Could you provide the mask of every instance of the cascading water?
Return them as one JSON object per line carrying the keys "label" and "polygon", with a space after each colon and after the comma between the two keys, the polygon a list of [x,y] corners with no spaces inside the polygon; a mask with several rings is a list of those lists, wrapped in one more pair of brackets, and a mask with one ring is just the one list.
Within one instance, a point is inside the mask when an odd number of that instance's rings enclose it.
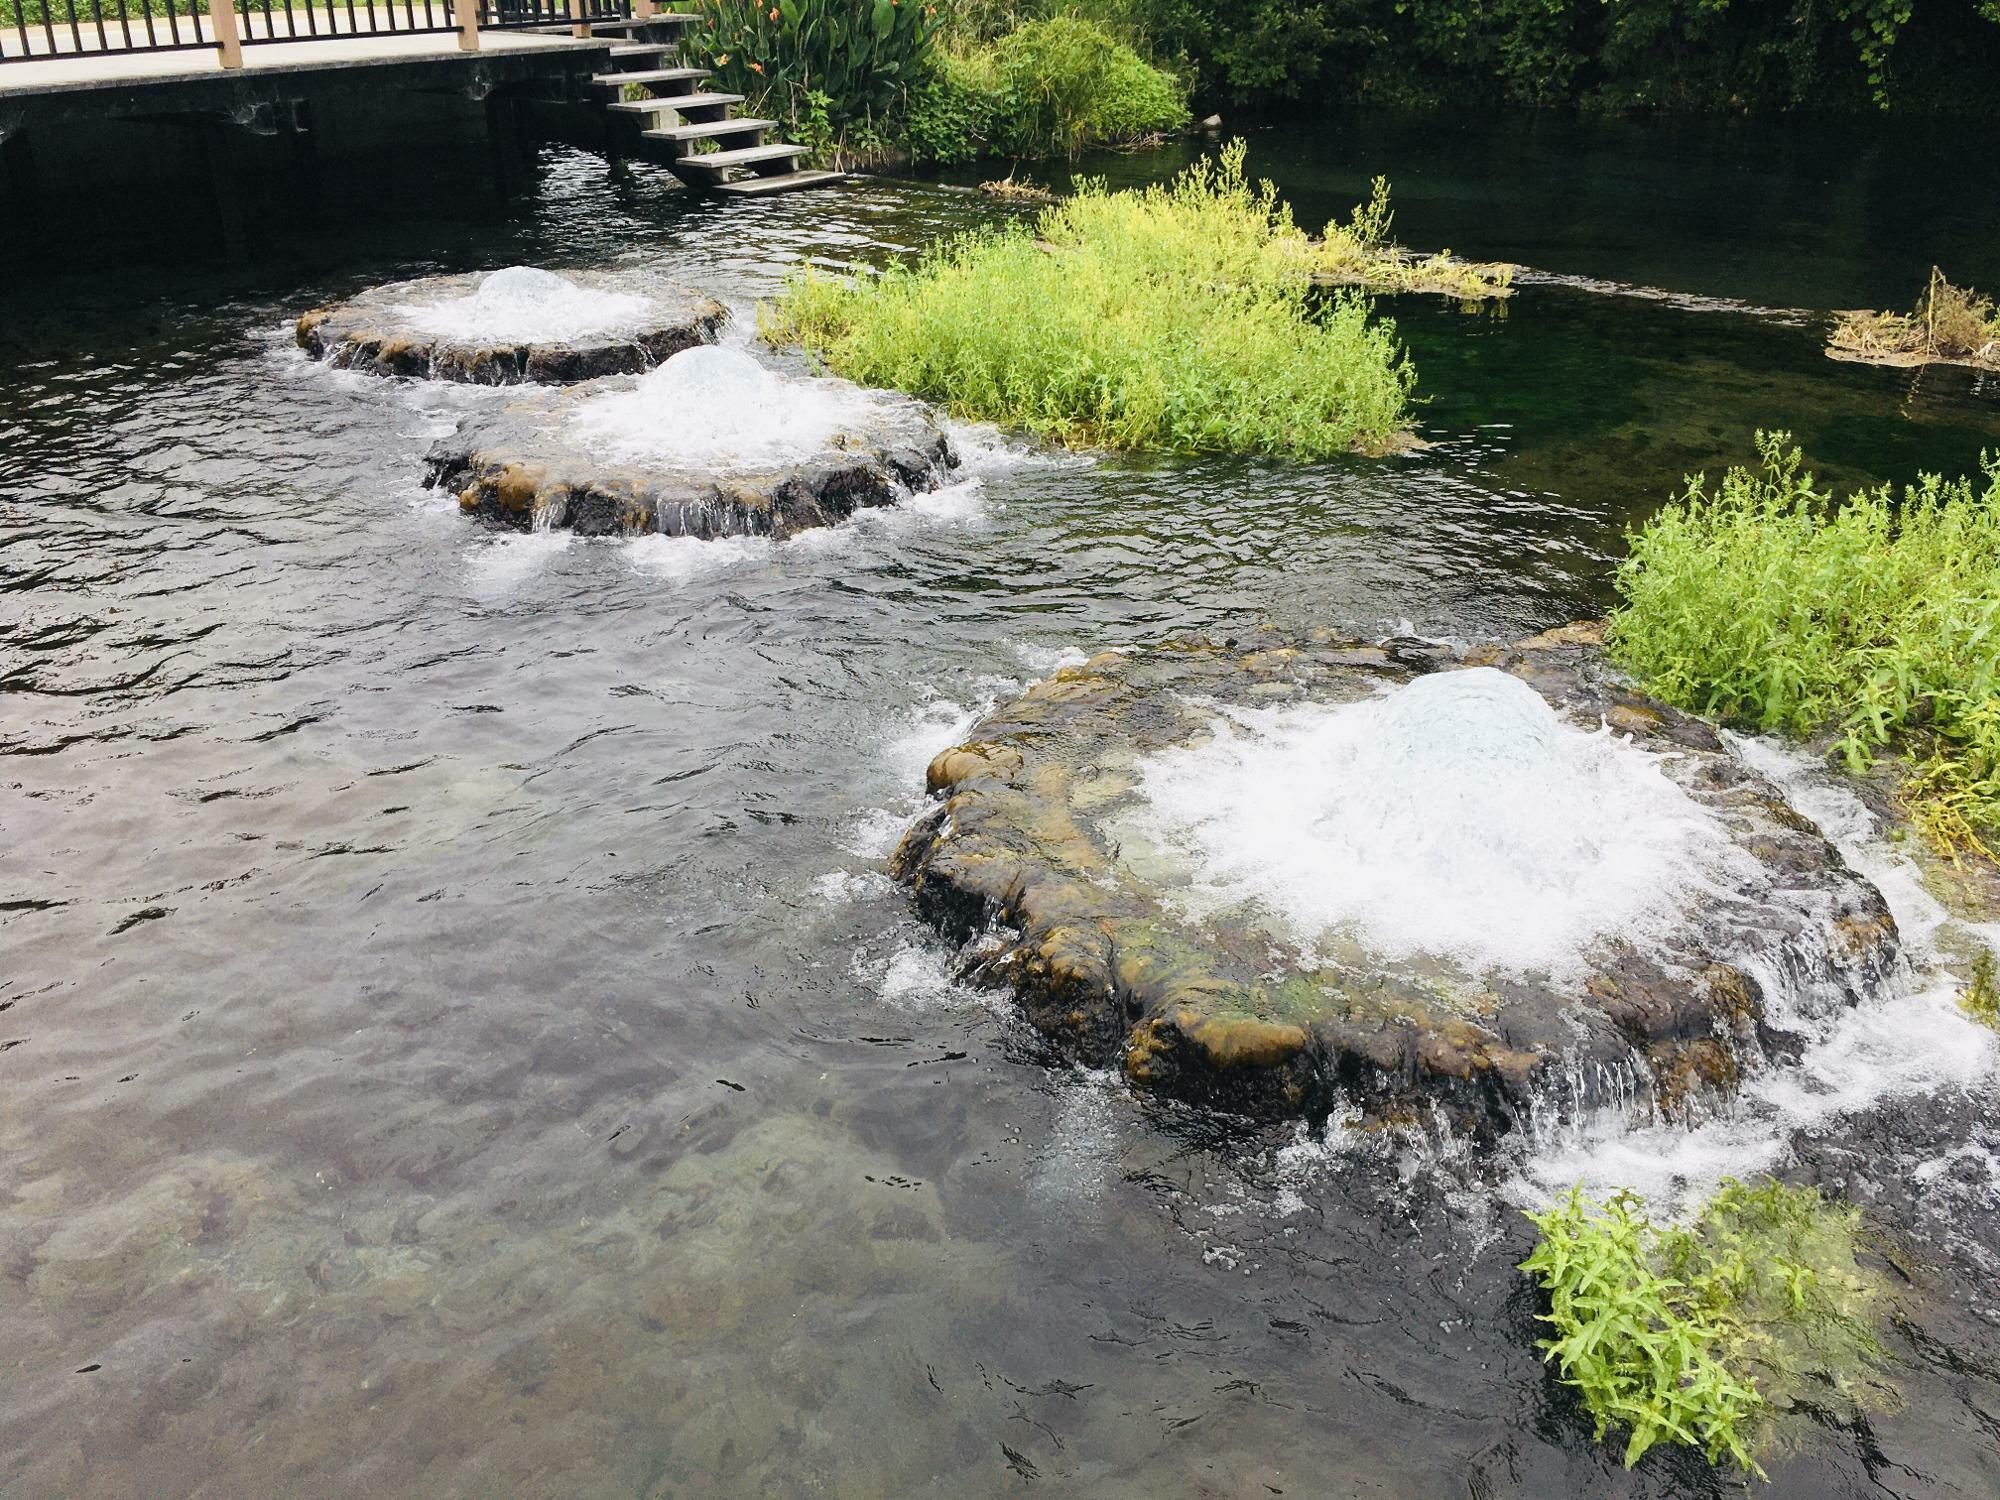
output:
{"label": "cascading water", "polygon": [[557,343],[638,330],[653,306],[648,298],[632,293],[586,288],[558,274],[530,266],[513,266],[487,274],[472,295],[432,302],[405,304],[396,309],[419,333],[471,343]]}
{"label": "cascading water", "polygon": [[1589,733],[1564,723],[1539,694],[1516,677],[1484,667],[1425,675],[1377,700],[1241,710],[1219,721],[1209,742],[1157,755],[1140,767],[1152,836],[1184,861],[1196,905],[1255,907],[1306,948],[1342,931],[1380,958],[1447,958],[1476,973],[1569,972],[1594,942],[1613,935],[1638,943],[1686,922],[1690,904],[1755,873],[1716,819],[1669,778],[1657,757],[1604,732]]}
{"label": "cascading water", "polygon": [[681,464],[713,469],[751,468],[795,460],[836,445],[842,437],[881,425],[882,399],[847,382],[777,375],[741,349],[707,345],[677,353],[627,389],[595,398],[576,415],[577,428],[611,455],[627,461],[663,456]]}

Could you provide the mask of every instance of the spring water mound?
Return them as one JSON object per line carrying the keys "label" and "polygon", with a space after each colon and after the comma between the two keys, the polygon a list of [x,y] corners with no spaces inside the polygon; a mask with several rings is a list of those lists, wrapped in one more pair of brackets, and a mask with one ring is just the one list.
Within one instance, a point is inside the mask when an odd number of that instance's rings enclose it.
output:
{"label": "spring water mound", "polygon": [[1235,713],[1200,746],[1171,748],[1138,767],[1147,809],[1134,820],[1161,847],[1179,854],[1197,898],[1210,908],[1257,907],[1303,949],[1345,932],[1382,957],[1445,956],[1474,972],[1574,974],[1590,944],[1616,932],[1640,940],[1666,937],[1700,894],[1754,872],[1717,820],[1668,777],[1655,756],[1606,731],[1568,725],[1526,682],[1489,666],[1423,675],[1379,698],[1340,706],[1313,702]]}
{"label": "spring water mound", "polygon": [[508,525],[559,526],[590,534],[783,535],[844,519],[863,507],[891,504],[912,491],[935,488],[958,460],[922,404],[844,382],[777,374],[743,351],[719,347],[685,349],[643,376],[592,382],[565,390],[527,392],[498,409],[471,414],[428,455],[428,483],[455,490],[464,509]]}
{"label": "spring water mound", "polygon": [[489,342],[570,343],[594,335],[631,335],[641,327],[652,306],[648,298],[632,292],[582,286],[570,278],[535,267],[514,266],[484,275],[471,295],[401,305],[398,310],[416,329],[450,339]]}
{"label": "spring water mound", "polygon": [[844,381],[778,376],[744,351],[716,346],[679,353],[628,389],[606,394],[578,411],[579,430],[618,456],[635,460],[662,458],[721,469],[759,469],[834,447],[848,434],[863,435],[897,412],[897,399]]}
{"label": "spring water mound", "polygon": [[1510,646],[1460,651],[1430,642],[1268,638],[1100,656],[1033,687],[932,762],[927,778],[938,805],[905,836],[892,865],[930,920],[967,943],[966,977],[1015,989],[1031,1021],[1087,1063],[1121,1066],[1133,1082],[1255,1114],[1314,1113],[1348,1097],[1385,1119],[1436,1106],[1486,1138],[1556,1109],[1581,1113],[1640,1097],[1670,1113],[1797,1048],[1790,1029],[1871,993],[1897,965],[1897,932],[1881,894],[1766,780],[1701,724],[1633,692],[1606,667],[1591,628],[1571,627]]}
{"label": "spring water mound", "polygon": [[649,369],[685,349],[710,343],[727,313],[719,302],[643,271],[557,273],[518,265],[486,274],[429,278],[375,287],[342,304],[309,311],[298,320],[295,337],[304,349],[338,367],[373,373],[495,384],[530,382],[560,384]]}

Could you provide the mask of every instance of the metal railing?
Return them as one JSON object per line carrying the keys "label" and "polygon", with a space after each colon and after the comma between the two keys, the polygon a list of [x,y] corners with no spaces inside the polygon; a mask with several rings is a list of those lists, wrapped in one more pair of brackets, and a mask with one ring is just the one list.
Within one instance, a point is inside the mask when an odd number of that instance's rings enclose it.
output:
{"label": "metal railing", "polygon": [[88,53],[124,53],[214,48],[217,44],[208,0],[0,0],[0,62]]}
{"label": "metal railing", "polygon": [[240,67],[242,46],[366,37],[459,33],[461,48],[476,49],[478,30],[568,29],[574,35],[587,35],[591,23],[649,15],[655,7],[646,0],[0,0],[0,65],[15,61],[173,51],[217,50],[224,67]]}
{"label": "metal railing", "polygon": [[626,18],[636,13],[629,0],[575,0],[574,7],[571,0],[479,0],[479,24],[484,29],[528,29]]}

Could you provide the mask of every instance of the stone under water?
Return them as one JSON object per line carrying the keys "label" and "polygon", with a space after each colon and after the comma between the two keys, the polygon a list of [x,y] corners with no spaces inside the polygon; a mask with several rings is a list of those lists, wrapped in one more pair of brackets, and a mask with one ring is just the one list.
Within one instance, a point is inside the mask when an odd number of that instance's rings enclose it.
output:
{"label": "stone under water", "polygon": [[1553,1110],[1578,1112],[1641,1095],[1670,1115],[1733,1088],[1744,1073],[1797,1046],[1786,1025],[1861,999],[1894,971],[1899,941],[1886,902],[1772,783],[1731,753],[1708,726],[1635,693],[1605,663],[1591,628],[1573,627],[1513,645],[1461,651],[1432,642],[1270,638],[1099,656],[1030,689],[932,762],[928,782],[939,803],[906,836],[892,864],[930,920],[963,941],[966,978],[1014,988],[1031,1022],[1084,1062],[1121,1066],[1133,1082],[1255,1115],[1310,1113],[1356,1102],[1378,1119],[1412,1118],[1434,1107],[1488,1138]]}
{"label": "stone under water", "polygon": [[301,348],[337,367],[372,373],[489,384],[533,383],[562,384],[651,369],[680,351],[711,343],[728,314],[719,302],[646,271],[556,273],[518,265],[486,274],[428,278],[379,286],[332,307],[309,311],[298,320],[296,335]]}
{"label": "stone under water", "polygon": [[643,377],[600,380],[560,391],[525,392],[496,409],[470,414],[428,454],[428,484],[456,491],[462,508],[506,525],[568,528],[584,534],[784,535],[845,519],[861,508],[891,504],[912,491],[935,488],[958,463],[954,450],[925,407],[911,399],[838,381],[775,372],[740,350],[704,346],[677,354]]}

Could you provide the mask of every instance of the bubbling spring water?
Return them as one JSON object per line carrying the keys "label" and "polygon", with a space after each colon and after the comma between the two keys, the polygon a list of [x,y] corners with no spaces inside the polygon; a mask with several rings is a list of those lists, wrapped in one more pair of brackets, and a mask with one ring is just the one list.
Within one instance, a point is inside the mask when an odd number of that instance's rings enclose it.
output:
{"label": "bubbling spring water", "polygon": [[844,381],[780,376],[740,349],[702,345],[675,354],[628,389],[596,398],[578,412],[578,429],[615,456],[630,459],[662,458],[705,468],[757,467],[801,459],[832,446],[837,438],[881,426],[881,397]]}
{"label": "bubbling spring water", "polygon": [[477,344],[558,343],[638,331],[652,305],[645,296],[582,287],[562,276],[536,267],[516,266],[489,273],[471,295],[429,303],[407,304],[397,309],[416,329],[433,336]]}
{"label": "bubbling spring water", "polygon": [[1140,765],[1141,786],[1150,808],[1143,830],[1185,863],[1197,905],[1254,905],[1306,948],[1341,932],[1388,960],[1424,955],[1456,961],[1474,971],[1569,973],[1594,941],[1612,935],[1639,941],[1682,922],[1699,895],[1729,882],[1748,862],[1717,822],[1663,772],[1659,758],[1605,732],[1589,733],[1564,723],[1531,687],[1493,668],[1427,674],[1379,699],[1338,706],[1301,705],[1233,713],[1206,744],[1161,753]]}

